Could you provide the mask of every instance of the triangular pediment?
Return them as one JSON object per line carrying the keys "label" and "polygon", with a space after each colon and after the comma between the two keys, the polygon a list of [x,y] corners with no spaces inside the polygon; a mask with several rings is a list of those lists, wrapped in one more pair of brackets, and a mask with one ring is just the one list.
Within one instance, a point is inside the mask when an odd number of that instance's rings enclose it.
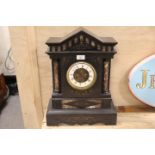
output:
{"label": "triangular pediment", "polygon": [[97,50],[101,51],[106,49],[103,48],[106,48],[106,45],[110,45],[111,47],[117,44],[117,43],[113,38],[107,37],[99,37],[95,35],[89,31],[84,28],[79,28],[64,37],[52,37],[48,40],[46,44],[49,46],[50,46],[50,50],[53,52],[60,51],[73,51],[92,50]]}

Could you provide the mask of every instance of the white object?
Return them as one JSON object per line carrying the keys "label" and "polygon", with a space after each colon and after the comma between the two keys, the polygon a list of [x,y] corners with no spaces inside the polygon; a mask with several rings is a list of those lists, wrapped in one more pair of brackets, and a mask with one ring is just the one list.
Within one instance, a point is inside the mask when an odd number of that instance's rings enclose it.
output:
{"label": "white object", "polygon": [[[8,27],[0,27],[0,74],[3,73],[6,75],[14,74],[16,73],[12,70],[8,70],[6,67],[5,69],[5,62],[8,55],[8,52],[11,46],[10,40],[10,36]],[[14,64],[9,58],[7,61],[7,67],[10,68],[14,68]]]}
{"label": "white object", "polygon": [[76,55],[76,60],[85,60],[85,55]]}

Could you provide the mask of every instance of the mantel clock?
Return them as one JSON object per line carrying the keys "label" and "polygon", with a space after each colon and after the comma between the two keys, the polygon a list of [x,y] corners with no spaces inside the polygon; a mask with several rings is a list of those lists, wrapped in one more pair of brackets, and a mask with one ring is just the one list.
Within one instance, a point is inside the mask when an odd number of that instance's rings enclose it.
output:
{"label": "mantel clock", "polygon": [[62,123],[73,124],[93,124],[97,123],[112,124],[116,124],[117,114],[111,96],[109,88],[110,82],[110,76],[111,60],[116,52],[114,48],[117,43],[113,38],[109,37],[99,37],[93,34],[87,30],[83,28],[79,28],[63,38],[59,37],[50,37],[46,43],[49,47],[49,51],[47,53],[50,57],[52,61],[53,87],[53,93],[49,103],[46,118],[47,116],[47,125],[57,125]]}

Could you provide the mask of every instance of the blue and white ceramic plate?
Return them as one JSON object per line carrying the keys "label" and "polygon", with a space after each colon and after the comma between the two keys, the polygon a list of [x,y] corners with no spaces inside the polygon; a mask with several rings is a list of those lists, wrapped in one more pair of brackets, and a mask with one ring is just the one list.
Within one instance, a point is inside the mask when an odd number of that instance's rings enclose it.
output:
{"label": "blue and white ceramic plate", "polygon": [[145,103],[151,106],[155,107],[155,55],[153,55],[146,58],[136,65],[132,70],[129,75],[129,87],[134,96],[144,103]]}

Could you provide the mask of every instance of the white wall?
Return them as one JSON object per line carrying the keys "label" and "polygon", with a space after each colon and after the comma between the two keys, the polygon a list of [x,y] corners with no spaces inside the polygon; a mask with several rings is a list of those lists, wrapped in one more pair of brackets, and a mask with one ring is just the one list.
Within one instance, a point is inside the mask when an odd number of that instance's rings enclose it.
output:
{"label": "white wall", "polygon": [[0,73],[4,73],[6,75],[15,74],[14,69],[13,70],[14,66],[13,60],[12,62],[10,59],[7,59],[7,66],[9,69],[9,70],[5,67],[5,63],[8,53],[9,50],[11,46],[10,40],[10,36],[8,27],[0,27]]}

